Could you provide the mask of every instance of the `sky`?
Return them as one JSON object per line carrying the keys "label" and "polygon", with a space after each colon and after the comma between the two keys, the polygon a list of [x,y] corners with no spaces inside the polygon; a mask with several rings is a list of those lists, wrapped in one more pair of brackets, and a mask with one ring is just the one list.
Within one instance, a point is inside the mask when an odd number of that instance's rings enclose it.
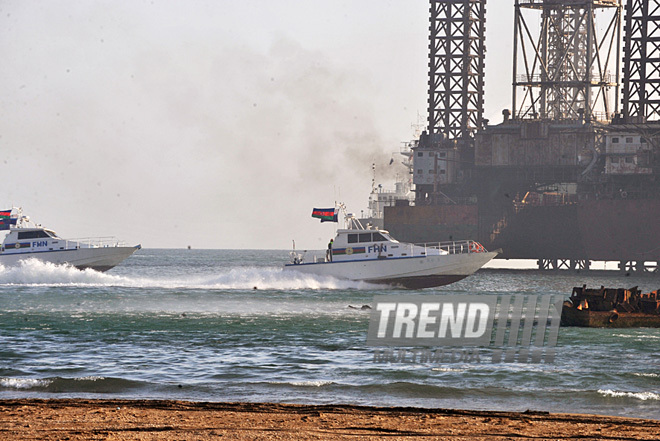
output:
{"label": "sky", "polygon": [[[366,211],[375,162],[377,182],[388,188],[405,169],[398,165],[402,143],[412,139],[416,122],[426,125],[429,6],[425,0],[361,1],[308,0],[160,1],[0,0],[0,167],[3,177],[0,208],[21,207],[33,220],[67,238],[110,236],[149,248],[289,249],[294,239],[299,249],[323,249],[334,234],[335,225],[311,218],[312,207],[326,208],[343,201],[351,213]],[[485,115],[492,123],[501,121],[501,110],[510,107],[513,0],[488,0]]]}

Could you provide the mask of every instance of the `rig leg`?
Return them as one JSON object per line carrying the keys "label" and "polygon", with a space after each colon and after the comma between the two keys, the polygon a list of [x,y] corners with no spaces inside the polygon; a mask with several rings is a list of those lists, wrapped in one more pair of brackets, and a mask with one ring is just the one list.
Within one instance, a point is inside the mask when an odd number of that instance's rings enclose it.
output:
{"label": "rig leg", "polygon": [[558,259],[556,269],[573,269],[573,261],[572,261],[568,259]]}
{"label": "rig leg", "polygon": [[618,266],[619,270],[623,273],[627,273],[635,271],[634,270],[634,262],[632,261],[620,261]]}
{"label": "rig leg", "polygon": [[643,271],[647,273],[654,273],[654,274],[659,272],[658,268],[659,264],[658,262],[648,261],[650,262],[644,262],[644,266]]}
{"label": "rig leg", "polygon": [[580,270],[589,270],[591,261],[589,260],[585,260],[578,259],[574,260],[571,260],[571,269]]}
{"label": "rig leg", "polygon": [[555,270],[559,269],[558,264],[558,260],[556,259],[538,259],[537,262],[538,268],[541,270]]}

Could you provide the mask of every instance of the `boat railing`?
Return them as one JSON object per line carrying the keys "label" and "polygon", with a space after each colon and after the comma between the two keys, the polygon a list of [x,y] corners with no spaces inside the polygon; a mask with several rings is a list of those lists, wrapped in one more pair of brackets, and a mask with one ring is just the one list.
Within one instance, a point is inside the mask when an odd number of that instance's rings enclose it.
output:
{"label": "boat railing", "polygon": [[438,242],[426,243],[410,244],[411,254],[412,256],[427,255],[454,254],[481,253],[488,251],[478,242],[471,240],[462,240],[458,241]]}
{"label": "boat railing", "polygon": [[97,248],[120,247],[126,246],[125,242],[119,241],[116,237],[110,236],[105,237],[91,237],[72,239],[68,239],[64,240],[66,249],[75,248]]}

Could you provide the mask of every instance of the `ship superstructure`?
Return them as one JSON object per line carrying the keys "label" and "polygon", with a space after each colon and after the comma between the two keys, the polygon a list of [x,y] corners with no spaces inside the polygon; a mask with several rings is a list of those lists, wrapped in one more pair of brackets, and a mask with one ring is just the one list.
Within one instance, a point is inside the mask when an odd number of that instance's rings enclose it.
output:
{"label": "ship superstructure", "polygon": [[425,241],[432,237],[448,241],[473,236],[490,248],[503,248],[503,258],[536,259],[542,269],[588,268],[593,260],[618,261],[622,270],[656,271],[660,260],[660,108],[660,40],[652,36],[660,33],[660,0],[584,0],[514,0],[514,37],[511,109],[505,109],[498,124],[483,119],[486,0],[431,0],[429,75],[428,127],[413,150],[414,206],[386,207],[384,227],[405,241]]}

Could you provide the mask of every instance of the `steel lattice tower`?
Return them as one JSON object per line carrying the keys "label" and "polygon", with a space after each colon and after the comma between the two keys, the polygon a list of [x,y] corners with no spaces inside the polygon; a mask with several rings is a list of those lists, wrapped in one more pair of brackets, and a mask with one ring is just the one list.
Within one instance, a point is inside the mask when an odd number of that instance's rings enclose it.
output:
{"label": "steel lattice tower", "polygon": [[657,119],[660,115],[660,0],[628,0],[626,7],[626,30],[624,40],[624,78],[623,109],[624,117],[639,117],[644,120]]}
{"label": "steel lattice tower", "polygon": [[485,12],[486,0],[430,0],[430,21],[429,68],[428,131],[432,134],[442,134],[447,139],[469,138],[473,132],[482,125],[484,99],[483,98],[485,63]]}
{"label": "steel lattice tower", "polygon": [[[515,0],[513,104],[515,118],[550,119],[559,120],[580,118],[582,113],[587,122],[594,119],[609,120],[617,110],[620,63],[618,58],[621,30],[621,0]],[[525,14],[535,10],[540,11],[541,17],[538,32],[534,32],[533,25],[528,25]],[[597,26],[595,16],[597,10],[610,14],[610,19],[604,28]],[[613,88],[615,97],[609,94]]]}

